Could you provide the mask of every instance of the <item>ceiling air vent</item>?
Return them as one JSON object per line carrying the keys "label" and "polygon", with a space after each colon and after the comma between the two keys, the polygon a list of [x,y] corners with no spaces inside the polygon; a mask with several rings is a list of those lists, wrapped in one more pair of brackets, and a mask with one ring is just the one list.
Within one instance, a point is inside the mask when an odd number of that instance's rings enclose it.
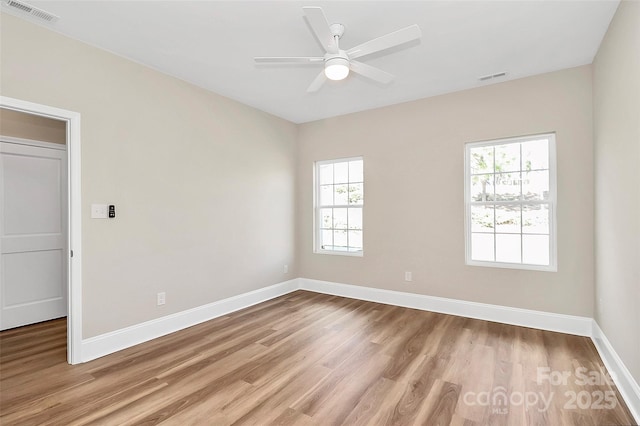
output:
{"label": "ceiling air vent", "polygon": [[501,72],[495,74],[482,76],[477,79],[480,81],[487,81],[496,78],[498,78],[506,76],[507,73],[505,72]]}
{"label": "ceiling air vent", "polygon": [[14,0],[5,0],[4,5],[10,10],[20,12],[23,14],[27,14],[35,18],[49,22],[56,22],[60,18],[55,15],[33,6],[23,2]]}

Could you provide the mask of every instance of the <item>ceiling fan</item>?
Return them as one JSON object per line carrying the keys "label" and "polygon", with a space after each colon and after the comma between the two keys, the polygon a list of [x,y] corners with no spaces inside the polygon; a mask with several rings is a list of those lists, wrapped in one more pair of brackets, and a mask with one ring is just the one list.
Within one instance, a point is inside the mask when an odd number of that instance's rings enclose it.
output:
{"label": "ceiling fan", "polygon": [[345,51],[339,48],[339,40],[342,36],[345,28],[342,24],[336,23],[329,25],[322,8],[318,7],[303,7],[307,21],[326,52],[324,56],[314,57],[254,57],[255,63],[276,64],[324,64],[324,70],[316,77],[308,88],[306,92],[316,92],[327,79],[334,80],[341,80],[347,77],[350,71],[354,72],[377,82],[387,84],[393,80],[393,75],[380,69],[355,60],[356,59],[368,55],[421,38],[421,31],[418,25],[412,25],[380,37],[376,38]]}

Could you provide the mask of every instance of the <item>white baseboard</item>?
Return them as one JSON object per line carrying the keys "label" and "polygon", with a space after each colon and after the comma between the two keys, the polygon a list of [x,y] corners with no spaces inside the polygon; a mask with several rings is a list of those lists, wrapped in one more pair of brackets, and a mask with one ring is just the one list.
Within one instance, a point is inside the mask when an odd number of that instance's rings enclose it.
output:
{"label": "white baseboard", "polygon": [[82,342],[81,355],[82,362],[86,362],[118,351],[183,329],[221,316],[274,298],[297,290],[298,286],[297,278],[267,287],[173,314],[163,317],[83,340]]}
{"label": "white baseboard", "polygon": [[538,311],[488,304],[438,297],[359,286],[302,278],[298,288],[311,291],[410,308],[454,315],[520,326],[584,336],[591,336],[592,318]]}
{"label": "white baseboard", "polygon": [[183,329],[277,297],[299,289],[381,303],[504,323],[585,336],[591,336],[592,319],[579,317],[493,305],[380,289],[301,278],[297,278],[264,288],[163,317],[83,340],[81,350],[81,361],[86,362]]}
{"label": "white baseboard", "polygon": [[82,362],[86,362],[115,352],[251,306],[300,289],[321,293],[471,318],[577,335],[591,337],[605,365],[612,376],[621,394],[635,418],[640,425],[640,387],[617,354],[596,322],[591,318],[538,311],[431,296],[323,281],[304,278],[298,278],[281,283],[139,324],[109,333],[83,340],[81,355]]}
{"label": "white baseboard", "polygon": [[607,369],[611,375],[616,385],[637,423],[640,424],[640,387],[612,346],[595,320],[593,322],[593,332],[592,339]]}

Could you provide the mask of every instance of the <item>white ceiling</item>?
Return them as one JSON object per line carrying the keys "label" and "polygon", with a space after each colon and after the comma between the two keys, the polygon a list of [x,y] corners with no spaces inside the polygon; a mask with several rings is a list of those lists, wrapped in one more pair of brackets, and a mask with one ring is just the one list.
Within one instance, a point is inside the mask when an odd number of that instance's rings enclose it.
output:
{"label": "white ceiling", "polygon": [[[71,37],[104,49],[296,123],[300,123],[480,86],[507,80],[591,63],[617,7],[618,1],[327,1],[318,2],[280,1],[26,1],[32,5],[59,16],[60,21],[46,26]],[[395,75],[395,81],[385,87],[353,74],[339,82],[328,81],[317,93],[307,93],[306,89],[323,67],[306,65],[256,66],[253,56],[322,56],[323,51],[303,18],[302,6],[321,6],[330,22],[341,22],[347,27],[340,46],[345,49],[415,23],[422,29],[422,40],[360,59]],[[478,77],[504,71],[508,73],[506,77],[488,82],[478,82]]]}

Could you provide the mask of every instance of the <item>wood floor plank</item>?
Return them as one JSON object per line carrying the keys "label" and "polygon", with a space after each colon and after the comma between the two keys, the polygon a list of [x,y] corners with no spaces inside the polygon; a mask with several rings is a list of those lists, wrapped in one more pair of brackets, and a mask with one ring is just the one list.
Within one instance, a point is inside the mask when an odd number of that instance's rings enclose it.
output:
{"label": "wood floor plank", "polygon": [[[0,399],[0,405],[3,416],[12,413],[21,411],[40,403],[42,399],[49,399],[54,398],[62,392],[76,388],[82,384],[86,384],[94,380],[93,376],[86,374],[79,375],[65,375],[59,376],[54,380],[41,378],[39,381],[26,384],[22,386],[16,386],[1,392]],[[47,396],[43,398],[34,398],[34,393]]]}
{"label": "wood floor plank", "polygon": [[374,384],[370,386],[362,396],[359,401],[351,411],[342,424],[355,426],[359,425],[380,424],[378,420],[380,409],[387,404],[391,395],[394,395],[394,387],[398,386],[398,382],[381,377]]}
{"label": "wood floor plank", "polygon": [[310,417],[304,414],[290,408],[288,408],[270,424],[273,426],[314,426],[319,424],[314,422]]}
{"label": "wood floor plank", "polygon": [[[0,424],[5,425],[261,425],[420,425],[578,425],[633,424],[633,420],[615,385],[608,383],[576,383],[576,372],[583,371],[606,376],[606,370],[592,342],[586,338],[303,291],[297,291],[84,364],[72,366],[66,364],[66,319],[61,319],[0,332]],[[567,392],[583,392],[583,397],[611,392],[613,406],[606,409],[567,406]],[[550,374],[570,374],[566,383],[550,383]],[[519,397],[531,399],[531,406],[526,406]],[[500,391],[509,399],[500,404]]]}
{"label": "wood floor plank", "polygon": [[227,418],[234,418],[233,424],[243,425],[246,424],[259,425],[275,423],[284,421],[283,419],[277,420],[283,413],[283,407],[286,407],[285,411],[289,409],[289,405],[312,383],[320,382],[332,371],[325,367],[314,365],[301,371],[297,371],[293,374],[288,375],[285,380],[273,380],[266,383],[251,385],[255,391],[249,395],[251,400],[256,401],[248,407],[245,402],[236,405],[236,410],[245,413],[237,419],[229,413]]}
{"label": "wood floor plank", "polygon": [[335,388],[339,385],[341,381],[346,380],[348,374],[351,373],[363,363],[370,359],[381,351],[381,347],[377,343],[365,342],[357,347],[354,352],[347,356],[345,362],[341,364],[333,370],[331,374],[322,381],[317,383],[310,384],[309,389],[295,402],[290,407],[311,416],[320,409],[326,400],[330,398],[335,392]]}
{"label": "wood floor plank", "polygon": [[421,408],[427,401],[427,397],[431,391],[436,381],[441,377],[448,367],[450,359],[446,358],[427,356],[423,360],[410,381],[403,386],[398,387],[403,390],[401,395],[393,405],[388,405],[383,412],[381,417],[385,419],[385,423],[395,424],[402,423],[411,424],[417,422],[417,417]]}
{"label": "wood floor plank", "polygon": [[157,424],[168,425],[176,425],[180,426],[185,425],[229,425],[233,423],[231,419],[223,409],[234,401],[243,400],[253,387],[249,384],[240,380],[232,383],[225,388],[224,392],[220,392],[214,393],[203,399],[197,403],[177,412],[173,415],[169,417]]}
{"label": "wood floor plank", "polygon": [[418,424],[426,424],[436,426],[445,426],[449,425],[454,414],[460,396],[461,386],[453,383],[437,380],[430,393],[428,399],[429,403],[424,405],[417,418]]}
{"label": "wood floor plank", "polygon": [[232,424],[232,421],[222,409],[225,406],[237,400],[243,400],[253,386],[243,381],[236,381],[228,386],[224,392],[220,392],[213,394],[188,408],[184,409],[169,417],[159,423],[165,426],[204,425],[227,425]]}
{"label": "wood floor plank", "polygon": [[[317,404],[308,412],[302,411],[306,414],[327,424],[342,424],[370,387],[382,377],[381,373],[389,362],[388,356],[380,351],[361,361],[359,366],[350,372],[342,372],[342,380],[337,381],[332,393],[328,394],[324,399],[323,403]],[[333,374],[339,374],[337,370]]]}
{"label": "wood floor plank", "polygon": [[[145,382],[133,384],[129,387],[124,387],[117,391],[99,395],[91,394],[85,394],[83,388],[77,387],[66,392],[63,399],[59,393],[38,401],[38,406],[30,407],[34,414],[28,417],[20,416],[20,423],[24,423],[40,425],[59,425],[86,424],[102,416],[106,413],[125,405],[130,404],[168,385],[153,378]],[[7,416],[5,420],[10,425],[16,417],[14,412],[14,417]],[[72,403],[62,403],[66,400]]]}
{"label": "wood floor plank", "polygon": [[239,380],[236,374],[244,370],[253,356],[263,352],[263,346],[256,344],[244,348],[201,369],[196,373],[185,376],[162,378],[170,384],[170,385],[145,398],[108,413],[97,421],[104,424],[157,424],[187,408],[194,406],[218,394],[223,394]]}

